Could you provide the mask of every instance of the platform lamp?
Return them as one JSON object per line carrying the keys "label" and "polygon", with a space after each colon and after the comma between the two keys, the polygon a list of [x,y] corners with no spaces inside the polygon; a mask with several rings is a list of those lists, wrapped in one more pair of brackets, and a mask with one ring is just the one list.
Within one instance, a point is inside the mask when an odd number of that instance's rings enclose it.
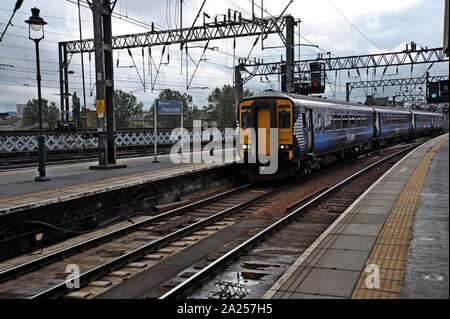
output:
{"label": "platform lamp", "polygon": [[38,146],[39,166],[38,165],[39,176],[35,177],[35,181],[40,182],[50,181],[50,178],[46,176],[45,149],[45,136],[43,135],[42,112],[41,82],[40,64],[39,49],[39,42],[45,37],[44,31],[44,27],[47,23],[39,16],[40,10],[36,7],[31,9],[32,15],[29,19],[25,21],[29,26],[29,39],[35,41],[36,55],[37,78],[38,96],[38,102],[39,124]]}

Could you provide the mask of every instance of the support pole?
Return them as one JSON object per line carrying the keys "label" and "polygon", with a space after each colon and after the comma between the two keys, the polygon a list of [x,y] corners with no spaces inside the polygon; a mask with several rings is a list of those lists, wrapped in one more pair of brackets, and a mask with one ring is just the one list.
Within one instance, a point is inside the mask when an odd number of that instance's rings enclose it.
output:
{"label": "support pole", "polygon": [[104,88],[105,90],[106,124],[107,131],[106,132],[107,136],[108,160],[108,165],[113,165],[117,164],[116,155],[115,135],[116,133],[113,95],[114,93],[114,64],[113,59],[112,36],[112,27],[111,20],[112,12],[110,0],[103,0],[103,41],[105,76]]}
{"label": "support pole", "polygon": [[63,44],[59,42],[58,47],[59,67],[60,87],[60,120],[63,121],[64,117],[64,73],[63,58],[64,60],[63,51]]}
{"label": "support pole", "polygon": [[69,64],[67,58],[67,47],[63,45],[63,57],[64,55],[63,62],[63,73],[64,81],[63,79],[64,85],[64,91],[63,95],[64,99],[64,111],[62,120],[66,122],[70,121],[69,120],[69,112],[70,114],[69,107],[69,77],[68,68]]}
{"label": "support pole", "polygon": [[[80,45],[81,51],[81,64],[82,78],[83,100],[83,115],[84,119],[83,124],[85,130],[87,130],[87,113],[86,92],[85,77],[84,62],[83,41],[82,33],[81,18],[80,0],[78,0],[78,6],[79,28]],[[78,129],[78,119],[75,119],[75,124]]]}
{"label": "support pole", "polygon": [[157,156],[157,113],[159,112],[157,112],[159,100],[155,100],[154,107],[154,145],[154,158],[153,163],[159,163]]}
{"label": "support pole", "polygon": [[115,126],[113,96],[114,88],[113,66],[112,43],[112,37],[111,18],[112,12],[110,0],[93,0],[92,6],[94,31],[95,57],[96,81],[96,99],[97,121],[98,143],[98,151],[99,165],[90,167],[92,169],[106,169],[123,168],[127,165],[117,165],[116,157],[115,134]]}
{"label": "support pole", "polygon": [[286,16],[286,93],[290,93],[294,91],[294,79],[295,47],[294,31],[295,23],[293,16]]}
{"label": "support pole", "polygon": [[239,120],[239,104],[243,98],[243,86],[241,73],[242,69],[242,65],[237,65],[239,66],[235,66],[235,77],[234,81],[235,97],[235,117],[237,123]]}
{"label": "support pole", "polygon": [[45,136],[43,133],[43,114],[42,105],[41,82],[40,57],[39,50],[39,41],[42,39],[35,39],[36,61],[37,71],[37,75],[36,80],[37,78],[38,96],[38,105],[39,127],[39,134],[37,138],[38,142],[38,149],[39,161],[38,166],[39,176],[35,176],[35,181],[39,182],[43,182],[50,181],[50,178],[46,176],[46,166],[45,143]]}
{"label": "support pole", "polygon": [[350,87],[350,83],[346,83],[346,102],[350,102],[350,95],[351,91]]}

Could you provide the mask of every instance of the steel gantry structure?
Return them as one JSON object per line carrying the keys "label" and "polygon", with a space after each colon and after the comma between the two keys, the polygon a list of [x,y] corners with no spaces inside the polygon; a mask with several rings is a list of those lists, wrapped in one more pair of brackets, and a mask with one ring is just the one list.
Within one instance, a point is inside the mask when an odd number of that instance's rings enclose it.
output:
{"label": "steel gantry structure", "polygon": [[[271,34],[278,34],[284,42],[285,41],[286,17],[282,16],[277,17],[246,19],[242,18],[241,14],[238,15],[234,14],[231,18],[230,14],[226,19],[192,27],[178,29],[162,30],[153,30],[144,33],[132,34],[117,36],[112,36],[112,49],[125,49],[163,46],[179,44],[187,51],[186,43],[245,37],[254,36],[265,36]],[[84,52],[93,52],[95,48],[94,39],[88,39],[81,41],[68,41],[59,43],[59,63],[60,81],[61,111],[66,121],[68,121],[69,111],[69,67],[72,54]]]}
{"label": "steel gantry structure", "polygon": [[[337,71],[359,69],[382,68],[429,63],[448,62],[449,58],[444,54],[442,46],[441,48],[422,49],[397,52],[352,56],[340,57],[324,57],[322,54],[316,59],[303,60],[294,62],[295,74],[310,73],[310,64],[316,62],[323,63],[323,67],[325,71]],[[242,63],[238,66],[249,74],[249,78],[243,78],[246,83],[251,77],[257,76],[274,75],[279,75],[283,73],[282,68],[286,62],[276,62],[274,63]]]}
{"label": "steel gantry structure", "polygon": [[[91,168],[96,169],[108,169],[121,167],[116,162],[114,106],[113,102],[114,80],[113,50],[120,49],[142,48],[143,57],[145,47],[149,47],[149,57],[151,57],[151,47],[163,46],[163,56],[166,46],[180,44],[181,51],[185,50],[186,56],[186,84],[188,90],[211,40],[234,38],[233,50],[236,48],[236,38],[252,36],[256,36],[263,41],[269,34],[278,34],[286,46],[287,57],[294,62],[294,45],[286,45],[287,41],[293,41],[293,27],[289,24],[294,21],[294,17],[281,15],[276,17],[244,19],[240,12],[228,10],[228,15],[224,15],[222,20],[215,18],[213,22],[208,23],[204,20],[203,25],[195,26],[206,0],[204,0],[193,23],[190,28],[184,28],[180,20],[180,28],[167,30],[155,30],[153,23],[150,32],[117,36],[112,36],[111,17],[117,1],[107,0],[93,0],[87,2],[92,10],[94,25],[94,39],[61,42],[58,44],[59,54],[60,91],[61,117],[63,121],[69,121],[70,108],[69,103],[69,67],[72,56],[77,53],[95,52],[96,78],[96,99],[99,152],[99,165]],[[189,54],[187,43],[207,41],[200,59],[197,64]],[[195,69],[189,82],[188,57],[195,63]],[[159,71],[159,66],[155,78],[155,84]],[[128,54],[132,57],[131,50]],[[145,80],[143,83],[145,91]]]}
{"label": "steel gantry structure", "polygon": [[[384,68],[382,73],[385,74],[387,69],[391,67],[410,65],[425,64],[444,62],[448,63],[449,59],[445,54],[442,47],[440,48],[425,48],[406,50],[399,52],[382,53],[363,55],[340,57],[331,57],[331,54],[319,54],[318,58],[314,59],[302,60],[293,62],[294,74],[300,75],[311,72],[310,66],[314,63],[321,63],[323,72],[350,70],[371,69]],[[243,90],[242,85],[246,83],[254,77],[259,76],[284,75],[287,71],[290,63],[288,59],[285,61],[270,63],[264,63],[244,61],[235,67],[235,78],[236,100],[241,100]],[[293,88],[292,78],[285,77],[285,81],[290,82],[281,86],[288,88]],[[286,92],[290,92],[287,88]]]}
{"label": "steel gantry structure", "polygon": [[[448,80],[450,76],[434,76],[428,77],[427,75],[423,77],[411,78],[389,79],[384,79],[369,81],[362,81],[350,82],[346,83],[346,101],[349,102],[350,100],[350,95],[353,89],[364,89],[373,88],[388,87],[392,87],[399,86],[397,87],[407,86],[405,87],[414,86],[425,85],[430,82],[438,82],[444,80]],[[423,96],[425,96],[426,92],[423,92]]]}

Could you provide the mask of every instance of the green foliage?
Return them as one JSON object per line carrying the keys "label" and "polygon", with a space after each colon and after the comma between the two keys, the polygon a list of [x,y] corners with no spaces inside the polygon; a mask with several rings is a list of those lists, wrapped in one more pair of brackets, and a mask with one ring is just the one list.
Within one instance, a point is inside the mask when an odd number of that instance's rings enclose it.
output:
{"label": "green foliage", "polygon": [[143,103],[141,102],[138,103],[136,98],[134,94],[125,92],[121,90],[115,90],[114,95],[114,102],[115,116],[116,128],[125,128],[129,127],[131,117],[137,117],[142,116],[143,112]]}
{"label": "green foliage", "polygon": [[[59,112],[54,102],[48,103],[48,100],[42,98],[42,118],[44,123],[47,123],[50,129],[54,129],[57,123],[59,116]],[[27,107],[24,109],[23,114],[22,124],[25,126],[29,126],[38,124],[39,122],[38,103],[38,99],[32,99],[27,102]]]}
{"label": "green foliage", "polygon": [[[234,127],[236,123],[235,96],[233,87],[229,85],[226,85],[221,88],[215,88],[208,98],[209,106],[209,119],[216,120],[219,126]],[[247,88],[244,92],[244,97],[252,96],[252,91],[251,93]]]}

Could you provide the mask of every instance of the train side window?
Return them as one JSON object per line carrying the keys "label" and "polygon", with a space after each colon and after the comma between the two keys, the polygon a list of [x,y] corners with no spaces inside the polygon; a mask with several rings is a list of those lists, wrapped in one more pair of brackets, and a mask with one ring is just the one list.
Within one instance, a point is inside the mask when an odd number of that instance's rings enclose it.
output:
{"label": "train side window", "polygon": [[332,122],[332,120],[331,115],[327,114],[324,114],[324,129],[325,131],[329,131],[333,129]]}
{"label": "train side window", "polygon": [[343,115],[342,118],[343,118],[342,123],[342,128],[347,129],[345,128],[349,128],[349,119],[348,117],[350,116],[346,115]]}
{"label": "train side window", "polygon": [[317,131],[322,131],[322,113],[319,112],[317,115]]}
{"label": "train side window", "polygon": [[246,129],[251,127],[251,112],[243,112],[242,115],[242,129]]}
{"label": "train side window", "polygon": [[290,112],[285,111],[281,111],[280,113],[279,111],[279,128],[290,128],[291,126],[291,121]]}
{"label": "train side window", "polygon": [[333,128],[334,130],[341,129],[342,129],[342,124],[341,115],[334,115],[333,118]]}
{"label": "train side window", "polygon": [[355,128],[356,126],[356,118],[355,120],[356,116],[355,115],[351,115],[349,116],[350,120],[350,126],[351,128]]}

